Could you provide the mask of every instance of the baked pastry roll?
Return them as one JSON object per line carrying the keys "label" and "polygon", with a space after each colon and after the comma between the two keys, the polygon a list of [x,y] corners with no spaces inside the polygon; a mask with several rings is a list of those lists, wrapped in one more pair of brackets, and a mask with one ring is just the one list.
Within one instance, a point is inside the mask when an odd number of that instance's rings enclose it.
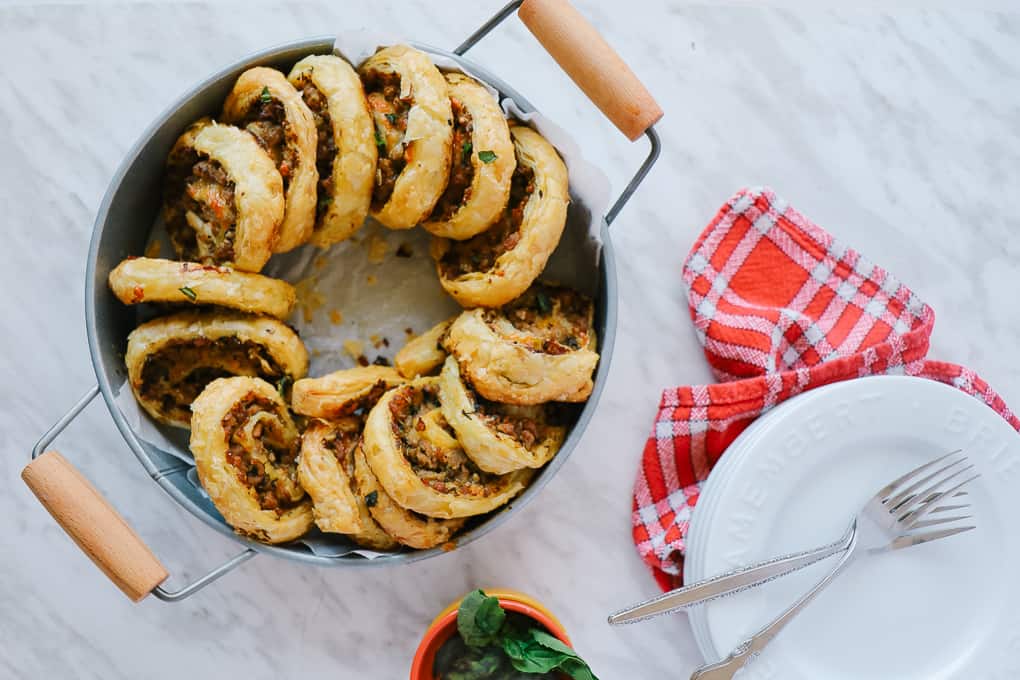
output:
{"label": "baked pastry roll", "polygon": [[307,378],[299,380],[294,384],[292,394],[292,408],[296,413],[313,417],[331,419],[354,415],[365,415],[387,390],[406,381],[395,368],[371,365],[337,371],[318,378]]}
{"label": "baked pastry roll", "polygon": [[454,125],[453,131],[451,169],[447,186],[428,219],[422,226],[430,232],[438,236],[461,240],[469,238],[487,229],[499,218],[506,206],[516,160],[507,122],[495,98],[479,83],[462,74],[450,73],[445,76],[448,84]]}
{"label": "baked pastry roll", "polygon": [[399,543],[415,549],[428,549],[447,543],[465,525],[466,519],[438,519],[410,511],[397,504],[386,492],[379,483],[366,459],[362,445],[355,450],[355,476],[357,492],[364,501],[374,519],[385,532]]}
{"label": "baked pastry roll", "polygon": [[519,124],[509,128],[515,145],[516,161],[506,210],[494,226],[467,240],[434,239],[431,247],[442,287],[464,307],[495,307],[505,304],[523,293],[540,274],[558,243],[564,229],[569,199],[567,169],[554,148],[534,130]]}
{"label": "baked pastry roll", "polygon": [[265,67],[255,67],[242,73],[224,103],[222,120],[247,130],[271,157],[282,180],[286,209],[273,252],[286,252],[308,241],[314,228],[316,214],[318,173],[316,167],[316,150],[318,139],[315,122],[311,112],[298,92],[278,70]]}
{"label": "baked pastry roll", "polygon": [[424,333],[410,340],[394,357],[394,365],[399,373],[406,378],[413,378],[418,376],[430,374],[441,366],[447,355],[441,343],[454,319],[452,318],[438,324]]}
{"label": "baked pastry roll", "polygon": [[346,239],[361,227],[368,213],[374,184],[377,155],[373,125],[360,79],[352,67],[342,58],[332,55],[313,55],[300,60],[289,73],[288,80],[298,91],[312,114],[317,133],[316,163],[318,174],[318,198],[311,242],[321,248]]}
{"label": "baked pastry roll", "polygon": [[520,470],[504,475],[495,475],[481,471],[465,453],[442,415],[438,398],[439,378],[425,377],[392,389],[384,395],[369,413],[363,436],[365,454],[373,472],[384,490],[401,507],[427,516],[448,519],[484,514],[506,503],[523,490],[532,475],[533,470]]}
{"label": "baked pastry roll", "polygon": [[208,264],[227,264],[244,271],[258,272],[270,257],[284,216],[285,205],[282,181],[271,159],[251,136],[234,127],[215,124],[208,118],[203,118],[190,126],[172,147],[167,160],[164,187],[164,220],[173,248],[180,259]]}
{"label": "baked pastry roll", "polygon": [[376,550],[392,550],[398,545],[372,518],[365,500],[354,488],[355,450],[360,444],[362,423],[358,418],[347,418],[335,422],[313,421],[301,435],[300,455],[297,470],[299,482],[312,499],[315,524],[324,532],[345,534],[359,545]]}
{"label": "baked pastry roll", "polygon": [[550,401],[580,402],[586,400],[593,387],[592,376],[598,360],[593,322],[593,305],[590,299],[568,288],[538,283],[512,303],[498,310],[476,309],[463,312],[450,328],[445,345],[458,362],[460,369],[476,391],[488,400],[514,404],[538,404]]}
{"label": "baked pastry roll", "polygon": [[440,377],[439,394],[442,412],[468,456],[483,470],[495,474],[505,474],[521,468],[539,468],[551,459],[561,447],[566,434],[566,428],[556,420],[556,405],[524,405],[502,404],[482,398],[463,382],[456,359],[447,357]]}
{"label": "baked pastry roll", "polygon": [[379,152],[371,209],[372,216],[389,228],[402,229],[414,227],[430,214],[446,186],[450,169],[453,126],[451,107],[445,79],[426,54],[405,45],[398,45],[379,50],[359,67],[375,129],[375,140]]}
{"label": "baked pastry roll", "polygon": [[267,543],[280,543],[296,539],[311,529],[313,520],[312,507],[297,479],[296,460],[300,441],[299,434],[276,387],[259,378],[232,377],[213,380],[194,401],[190,447],[195,459],[199,480],[217,509],[237,533]]}
{"label": "baked pastry roll", "polygon": [[230,376],[256,376],[285,387],[290,381],[304,376],[307,371],[308,357],[305,347],[294,331],[278,320],[267,317],[257,317],[234,312],[188,311],[154,319],[137,327],[129,336],[125,358],[130,384],[138,403],[157,421],[182,428],[190,427],[192,402],[212,379]]}
{"label": "baked pastry roll", "polygon": [[109,287],[120,301],[129,305],[145,302],[188,303],[199,305],[213,305],[256,314],[265,314],[283,319],[290,314],[296,299],[295,289],[288,282],[264,276],[211,265],[140,257],[126,259],[111,271],[108,278]]}

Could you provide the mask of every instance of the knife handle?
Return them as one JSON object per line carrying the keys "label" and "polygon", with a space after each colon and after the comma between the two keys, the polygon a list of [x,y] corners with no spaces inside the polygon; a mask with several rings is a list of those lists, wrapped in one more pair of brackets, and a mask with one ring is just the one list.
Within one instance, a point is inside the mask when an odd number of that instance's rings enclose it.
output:
{"label": "knife handle", "polygon": [[669,592],[610,616],[609,623],[615,625],[632,623],[744,591],[815,563],[847,549],[852,539],[852,528],[837,541],[811,550],[790,554],[736,569]]}

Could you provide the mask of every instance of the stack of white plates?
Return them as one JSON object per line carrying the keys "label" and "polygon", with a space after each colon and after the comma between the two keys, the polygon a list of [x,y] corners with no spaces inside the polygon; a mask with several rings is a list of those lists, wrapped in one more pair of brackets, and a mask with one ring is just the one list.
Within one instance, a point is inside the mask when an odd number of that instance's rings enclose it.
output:
{"label": "stack of white plates", "polygon": [[[807,608],[739,676],[751,680],[934,680],[953,678],[1020,679],[1020,525],[1020,437],[998,414],[977,400],[952,387],[920,378],[876,377],[835,384],[794,398],[759,419],[733,443],[707,481],[692,519],[684,575],[687,584],[735,567],[832,542],[842,535],[856,511],[886,482],[923,463],[952,450],[962,449],[983,476],[968,487],[976,530],[945,540],[858,560]],[[835,557],[757,588],[692,609],[690,618],[698,645],[707,661],[718,660],[795,601],[833,566]]]}

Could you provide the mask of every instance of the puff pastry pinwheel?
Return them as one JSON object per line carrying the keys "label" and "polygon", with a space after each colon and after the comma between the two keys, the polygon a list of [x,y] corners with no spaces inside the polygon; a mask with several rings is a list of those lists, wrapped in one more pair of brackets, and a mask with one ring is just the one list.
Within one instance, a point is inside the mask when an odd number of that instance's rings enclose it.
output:
{"label": "puff pastry pinwheel", "polygon": [[273,252],[286,252],[308,241],[314,229],[317,200],[318,173],[316,166],[317,130],[312,114],[302,97],[280,71],[265,67],[255,67],[242,73],[224,103],[222,117],[224,121],[246,129],[270,155],[282,180],[286,209]]}
{"label": "puff pastry pinwheel", "polygon": [[401,507],[427,516],[448,519],[484,514],[506,503],[523,490],[532,475],[532,469],[519,470],[505,475],[494,475],[480,470],[466,454],[443,417],[438,397],[439,378],[425,377],[392,389],[384,395],[368,415],[363,436],[363,446],[368,463],[383,489]]}
{"label": "puff pastry pinwheel", "polygon": [[387,390],[406,381],[394,368],[372,365],[340,370],[318,378],[305,378],[294,383],[292,394],[292,408],[296,413],[313,417],[331,419],[354,415],[365,415]]}
{"label": "puff pastry pinwheel", "polygon": [[355,451],[355,476],[357,492],[367,505],[372,516],[378,524],[385,532],[399,543],[415,549],[429,549],[446,543],[465,525],[466,519],[438,519],[410,511],[397,504],[386,492],[379,483],[366,459],[363,448],[359,446]]}
{"label": "puff pastry pinwheel", "polygon": [[439,395],[442,412],[468,456],[483,470],[495,474],[505,474],[524,467],[539,468],[552,458],[560,448],[566,435],[566,427],[556,422],[556,405],[519,405],[491,402],[480,397],[462,380],[456,359],[448,357],[441,373]]}
{"label": "puff pastry pinwheel", "polygon": [[317,132],[316,162],[319,181],[315,223],[310,242],[321,248],[346,239],[359,229],[368,214],[374,185],[377,156],[373,125],[360,79],[352,67],[342,58],[332,55],[312,55],[296,63],[287,78],[298,91],[312,114]]}
{"label": "puff pastry pinwheel", "polygon": [[131,305],[144,302],[189,303],[197,305],[213,305],[256,314],[265,314],[283,319],[290,314],[296,299],[295,289],[286,281],[212,265],[141,257],[126,259],[111,271],[108,278],[110,288],[121,302]]}
{"label": "puff pastry pinwheel", "polygon": [[443,288],[464,307],[498,307],[521,295],[540,274],[558,243],[564,229],[569,199],[566,167],[552,146],[535,131],[525,126],[516,125],[509,128],[515,147],[517,164],[512,177],[508,204],[500,220],[487,230],[467,240],[434,239],[431,250]]}
{"label": "puff pastry pinwheel", "polygon": [[315,524],[324,532],[346,534],[358,545],[376,550],[390,550],[397,547],[397,543],[381,529],[372,517],[364,497],[356,491],[354,478],[355,466],[354,452],[361,440],[361,419],[347,418],[335,422],[313,421],[302,434],[299,460],[297,469],[299,482],[312,499]]}
{"label": "puff pastry pinwheel", "polygon": [[284,215],[285,204],[282,181],[271,159],[251,136],[234,127],[216,124],[206,117],[190,126],[172,147],[167,160],[163,195],[165,224],[176,254],[180,259],[210,264],[230,264],[240,270],[258,272],[271,256]]}
{"label": "puff pastry pinwheel", "polygon": [[363,63],[359,69],[375,126],[375,140],[379,152],[371,210],[373,216],[385,226],[395,229],[411,228],[428,217],[446,187],[450,169],[453,122],[446,80],[427,55],[406,45],[398,45],[381,49]]}
{"label": "puff pastry pinwheel", "polygon": [[452,147],[451,169],[447,186],[427,221],[421,226],[438,236],[461,240],[469,238],[487,229],[500,217],[506,205],[516,161],[507,123],[495,97],[479,83],[462,74],[452,73],[446,75],[450,96],[454,124]]}
{"label": "puff pastry pinwheel", "polygon": [[592,375],[598,361],[593,323],[593,305],[590,299],[568,288],[538,283],[512,303],[498,310],[478,309],[463,312],[450,328],[445,345],[458,362],[460,369],[477,392],[487,399],[504,403],[529,405],[553,401],[579,402],[586,400],[593,388]]}
{"label": "puff pastry pinwheel", "polygon": [[452,318],[438,324],[421,335],[413,338],[398,351],[394,358],[394,365],[399,373],[407,379],[429,374],[440,367],[445,359],[447,354],[441,343],[453,321]]}
{"label": "puff pastry pinwheel", "polygon": [[276,387],[259,378],[232,377],[213,380],[194,401],[190,445],[196,464],[199,480],[215,506],[237,533],[267,543],[283,543],[298,538],[311,528],[313,520],[312,507],[297,479],[296,460],[300,441],[299,434]]}
{"label": "puff pastry pinwheel", "polygon": [[308,357],[305,347],[294,331],[276,319],[229,312],[188,311],[154,319],[137,327],[129,336],[125,358],[130,385],[139,403],[156,421],[187,429],[191,421],[191,404],[208,383],[217,378],[231,376],[256,376],[282,385],[307,373]]}

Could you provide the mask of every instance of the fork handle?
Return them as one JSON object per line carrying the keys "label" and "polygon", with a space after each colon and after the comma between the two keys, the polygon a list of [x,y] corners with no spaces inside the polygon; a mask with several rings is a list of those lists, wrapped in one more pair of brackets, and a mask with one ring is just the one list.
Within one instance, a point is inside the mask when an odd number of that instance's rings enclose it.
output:
{"label": "fork handle", "polygon": [[698,669],[690,676],[690,680],[730,680],[752,659],[757,656],[780,631],[838,576],[853,560],[856,553],[856,531],[854,528],[850,544],[838,563],[811,589],[775,619],[739,645],[725,659]]}
{"label": "fork handle", "polygon": [[838,541],[810,550],[786,555],[739,568],[666,593],[642,603],[611,615],[608,620],[611,625],[629,624],[740,592],[765,583],[815,563],[847,549],[852,539],[852,527]]}

